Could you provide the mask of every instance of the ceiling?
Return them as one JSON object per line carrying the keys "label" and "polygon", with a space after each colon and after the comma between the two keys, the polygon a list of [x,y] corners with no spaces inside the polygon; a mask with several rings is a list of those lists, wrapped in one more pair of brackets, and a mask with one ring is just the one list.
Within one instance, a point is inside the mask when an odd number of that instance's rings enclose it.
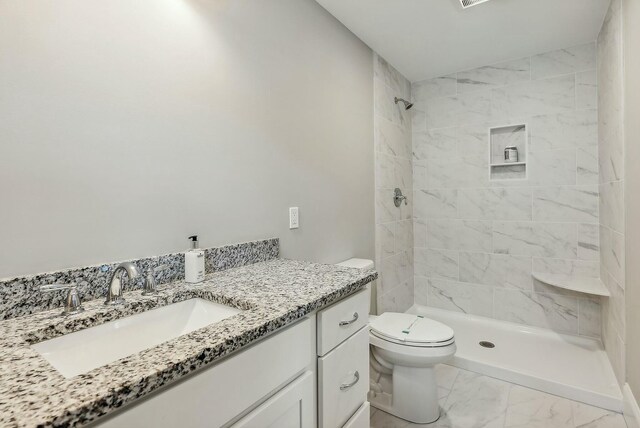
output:
{"label": "ceiling", "polygon": [[610,0],[494,0],[463,10],[458,0],[316,0],[354,33],[413,82],[485,65],[594,41],[602,24]]}

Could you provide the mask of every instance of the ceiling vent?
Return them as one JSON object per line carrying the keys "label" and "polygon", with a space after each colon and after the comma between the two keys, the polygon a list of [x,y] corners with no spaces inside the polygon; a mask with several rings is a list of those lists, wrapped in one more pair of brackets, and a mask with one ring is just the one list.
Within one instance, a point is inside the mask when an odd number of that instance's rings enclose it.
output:
{"label": "ceiling vent", "polygon": [[460,0],[460,2],[463,8],[464,9],[481,4],[482,3],[489,1],[490,0]]}

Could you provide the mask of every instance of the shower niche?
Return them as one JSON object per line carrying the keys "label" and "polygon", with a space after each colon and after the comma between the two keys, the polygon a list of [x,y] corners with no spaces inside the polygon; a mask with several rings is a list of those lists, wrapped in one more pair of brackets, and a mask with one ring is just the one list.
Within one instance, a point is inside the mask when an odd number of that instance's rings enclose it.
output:
{"label": "shower niche", "polygon": [[527,124],[519,124],[490,128],[489,131],[489,150],[490,180],[521,180],[527,178],[527,149],[528,133]]}

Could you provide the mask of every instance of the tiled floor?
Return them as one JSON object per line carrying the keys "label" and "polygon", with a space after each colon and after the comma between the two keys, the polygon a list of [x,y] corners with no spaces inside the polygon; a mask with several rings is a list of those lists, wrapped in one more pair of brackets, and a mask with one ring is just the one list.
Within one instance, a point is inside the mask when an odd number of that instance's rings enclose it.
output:
{"label": "tiled floor", "polygon": [[437,369],[440,397],[441,417],[436,423],[425,425],[413,424],[372,408],[371,421],[371,428],[408,428],[412,427],[439,428],[510,428],[514,427],[545,428],[627,428],[622,415],[527,388],[450,366],[440,365]]}

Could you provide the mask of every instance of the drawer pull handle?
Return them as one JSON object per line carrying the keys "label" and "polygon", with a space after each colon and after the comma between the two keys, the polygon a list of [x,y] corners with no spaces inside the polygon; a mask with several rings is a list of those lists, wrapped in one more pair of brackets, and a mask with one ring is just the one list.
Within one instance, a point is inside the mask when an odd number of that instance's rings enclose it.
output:
{"label": "drawer pull handle", "polygon": [[360,376],[358,371],[355,371],[354,375],[354,379],[353,381],[349,383],[345,383],[340,385],[340,390],[343,391],[349,389],[359,382]]}
{"label": "drawer pull handle", "polygon": [[358,320],[359,316],[357,312],[355,312],[352,319],[348,321],[341,321],[339,322],[339,326],[346,326],[352,324]]}

